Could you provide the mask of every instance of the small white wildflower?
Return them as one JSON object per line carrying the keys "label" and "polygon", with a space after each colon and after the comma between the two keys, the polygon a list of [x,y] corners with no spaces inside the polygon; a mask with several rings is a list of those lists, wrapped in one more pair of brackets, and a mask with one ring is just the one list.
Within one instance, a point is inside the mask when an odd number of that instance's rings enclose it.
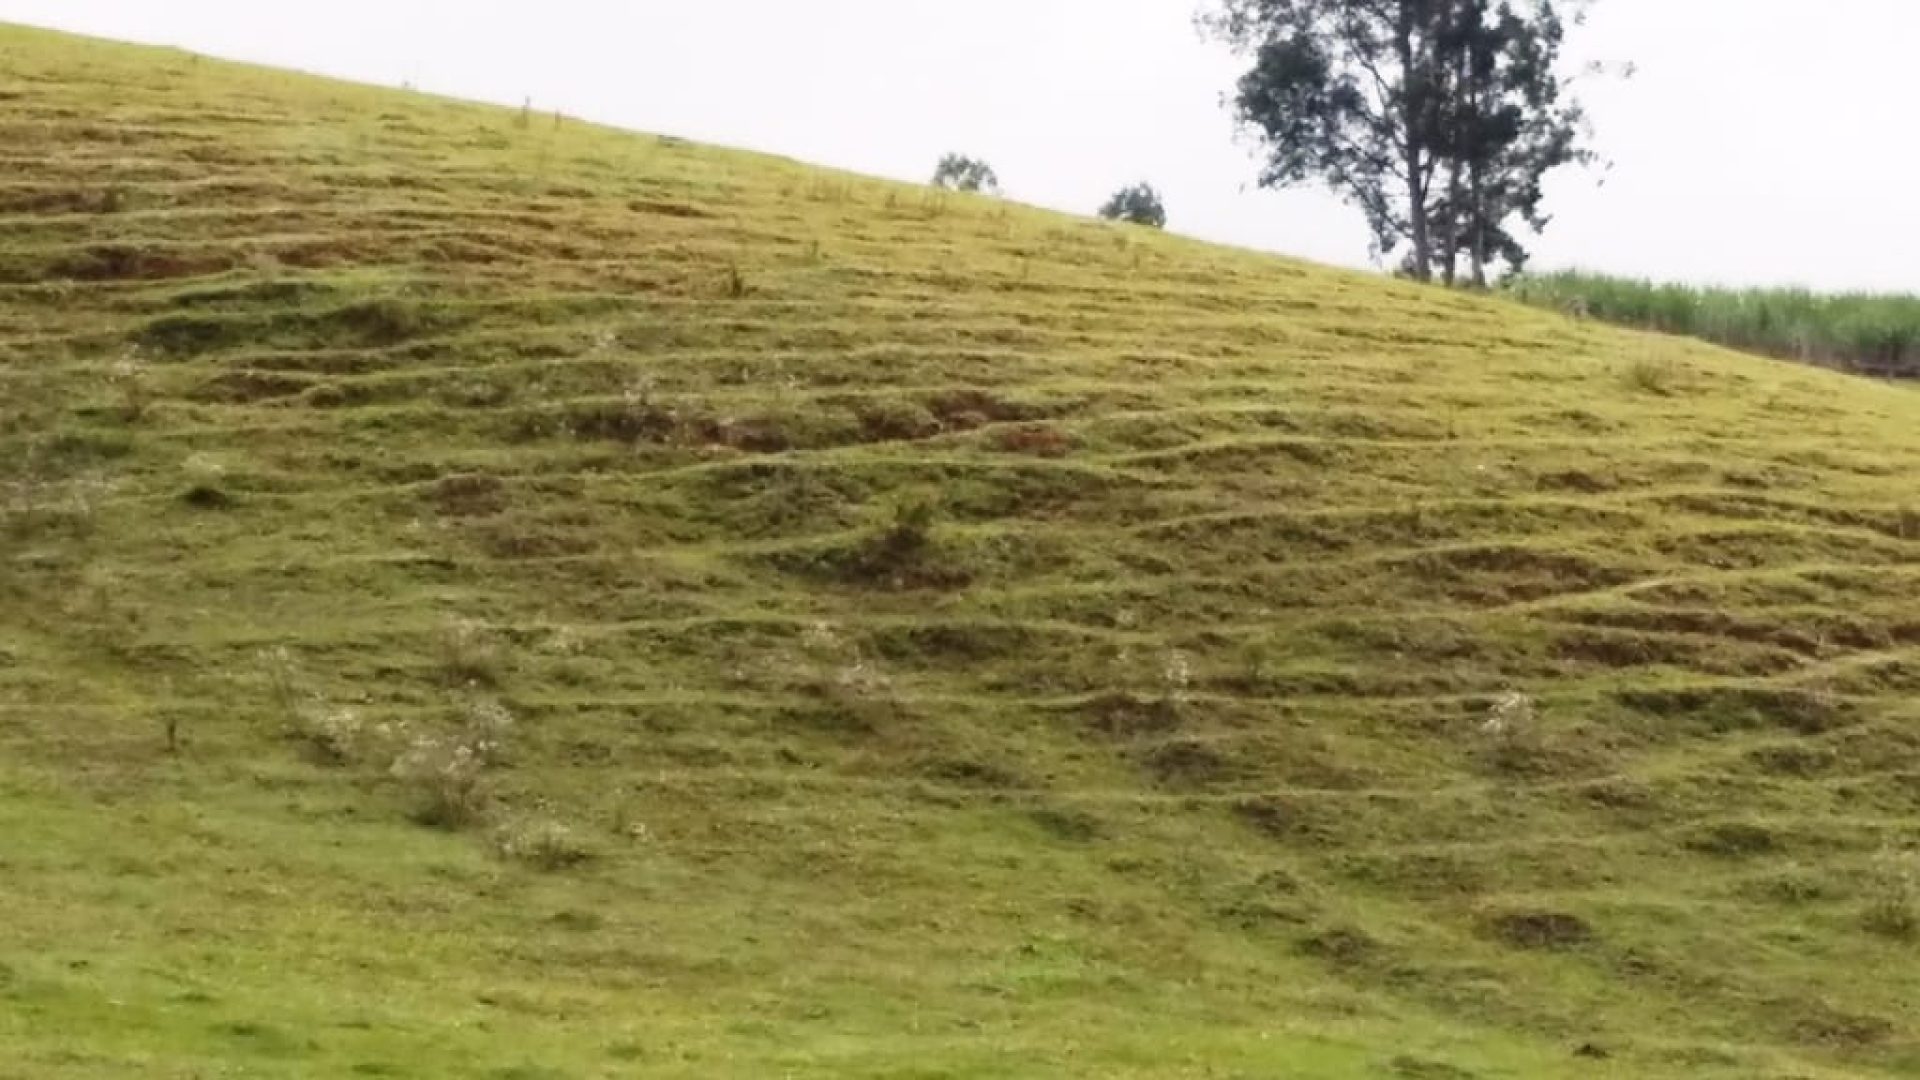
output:
{"label": "small white wildflower", "polygon": [[834,625],[826,620],[809,623],[802,634],[802,645],[807,651],[816,655],[830,655],[840,651],[842,643]]}
{"label": "small white wildflower", "polygon": [[636,374],[630,378],[622,388],[622,403],[631,411],[641,410],[652,403],[656,390],[655,380],[648,374]]}
{"label": "small white wildflower", "polygon": [[1531,725],[1536,717],[1537,709],[1534,700],[1526,694],[1510,690],[1495,701],[1481,725],[1482,733],[1491,736],[1506,736]]}
{"label": "small white wildflower", "polygon": [[570,625],[560,625],[552,629],[543,645],[543,650],[549,653],[564,656],[573,655],[579,652],[583,646],[582,637],[578,629]]}
{"label": "small white wildflower", "polygon": [[1184,700],[1191,686],[1193,675],[1190,658],[1181,650],[1171,650],[1164,656],[1162,667],[1162,681],[1171,696],[1177,700]]}
{"label": "small white wildflower", "polygon": [[886,676],[862,660],[840,668],[836,673],[835,680],[840,689],[857,696],[866,697],[876,696],[885,692],[891,686]]}
{"label": "small white wildflower", "polygon": [[184,459],[181,466],[182,472],[191,479],[197,482],[214,483],[224,478],[227,472],[227,465],[216,456],[203,452],[195,452]]}
{"label": "small white wildflower", "polygon": [[115,361],[110,369],[112,379],[117,382],[123,382],[138,378],[147,370],[147,360],[137,344],[127,348]]}

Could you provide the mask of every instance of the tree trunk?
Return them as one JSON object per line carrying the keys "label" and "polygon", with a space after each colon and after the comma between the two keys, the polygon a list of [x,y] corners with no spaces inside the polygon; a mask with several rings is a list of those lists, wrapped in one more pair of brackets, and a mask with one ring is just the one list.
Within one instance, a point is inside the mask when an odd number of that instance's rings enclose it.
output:
{"label": "tree trunk", "polygon": [[1487,227],[1489,217],[1483,178],[1484,156],[1487,150],[1483,139],[1479,138],[1481,113],[1484,103],[1478,73],[1481,66],[1475,54],[1478,50],[1480,40],[1476,37],[1474,47],[1465,50],[1466,58],[1467,84],[1470,88],[1469,113],[1476,125],[1469,168],[1469,221],[1472,283],[1476,289],[1486,289]]}
{"label": "tree trunk", "polygon": [[1415,11],[1412,5],[1402,4],[1396,33],[1395,48],[1401,68],[1402,123],[1404,130],[1404,157],[1409,200],[1408,207],[1409,239],[1412,249],[1409,267],[1414,279],[1431,281],[1433,264],[1428,201],[1428,179],[1425,171],[1427,150],[1426,82],[1429,73],[1421,71],[1414,51]]}
{"label": "tree trunk", "polygon": [[1416,149],[1408,153],[1409,237],[1412,247],[1410,266],[1413,276],[1420,281],[1430,281],[1432,277],[1432,249],[1427,200],[1427,187],[1422,178],[1420,157]]}
{"label": "tree trunk", "polygon": [[1468,142],[1468,189],[1465,202],[1472,281],[1476,290],[1486,287],[1486,227],[1488,219],[1483,180],[1484,156],[1487,150],[1483,134],[1483,109],[1486,104],[1480,75],[1483,69],[1491,70],[1482,54],[1484,43],[1484,22],[1480,8],[1476,6],[1472,11],[1467,46],[1461,50],[1462,85],[1467,98],[1467,112],[1472,137]]}
{"label": "tree trunk", "polygon": [[1471,261],[1472,282],[1475,288],[1484,290],[1487,286],[1486,270],[1487,256],[1487,217],[1480,166],[1476,163],[1471,171],[1470,193],[1472,212]]}
{"label": "tree trunk", "polygon": [[1460,164],[1456,157],[1447,166],[1447,181],[1446,212],[1441,219],[1438,227],[1439,257],[1444,283],[1451,288],[1457,283],[1459,254],[1464,238],[1461,233],[1463,209],[1470,209],[1466,204]]}

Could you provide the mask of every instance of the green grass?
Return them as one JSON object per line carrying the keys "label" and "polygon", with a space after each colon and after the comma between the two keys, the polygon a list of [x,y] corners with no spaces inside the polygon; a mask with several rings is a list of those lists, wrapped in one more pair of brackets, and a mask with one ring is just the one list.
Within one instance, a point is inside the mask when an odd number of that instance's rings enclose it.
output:
{"label": "green grass", "polygon": [[[1519,306],[644,135],[7,28],[0,273],[0,1078],[115,1077],[1875,1077],[1920,1070],[1920,958],[1904,928],[1920,803],[1920,400],[1912,390],[1585,323]],[[485,764],[445,772],[463,745]]]}
{"label": "green grass", "polygon": [[1565,271],[1517,278],[1506,287],[1507,294],[1525,303],[1638,328],[1696,337],[1733,348],[1824,365],[1878,377],[1920,378],[1920,296],[1858,293],[1826,295],[1798,289],[1748,289],[1702,288]]}

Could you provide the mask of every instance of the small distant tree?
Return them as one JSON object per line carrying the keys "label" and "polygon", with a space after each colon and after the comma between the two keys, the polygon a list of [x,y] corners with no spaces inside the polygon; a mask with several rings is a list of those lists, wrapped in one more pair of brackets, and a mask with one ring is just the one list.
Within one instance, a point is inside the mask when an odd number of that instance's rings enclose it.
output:
{"label": "small distant tree", "polygon": [[957,153],[949,153],[940,160],[932,181],[933,186],[947,190],[991,194],[998,194],[1001,189],[997,176],[991,166],[981,160]]}
{"label": "small distant tree", "polygon": [[1166,213],[1160,194],[1150,184],[1142,183],[1124,188],[1115,193],[1099,211],[1099,216],[1108,220],[1121,221],[1154,228],[1164,228],[1166,223]]}

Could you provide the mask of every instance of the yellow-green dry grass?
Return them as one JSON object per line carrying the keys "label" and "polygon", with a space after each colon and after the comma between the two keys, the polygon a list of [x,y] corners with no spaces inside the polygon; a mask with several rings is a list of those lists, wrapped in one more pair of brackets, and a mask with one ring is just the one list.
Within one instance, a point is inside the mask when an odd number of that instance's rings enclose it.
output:
{"label": "yellow-green dry grass", "polygon": [[1920,1071],[1920,948],[1906,931],[1920,804],[1920,405],[1913,390],[1597,327],[1512,305],[567,121],[12,29],[1,30],[0,353],[5,508],[0,596],[0,1077],[1850,1077]]}

